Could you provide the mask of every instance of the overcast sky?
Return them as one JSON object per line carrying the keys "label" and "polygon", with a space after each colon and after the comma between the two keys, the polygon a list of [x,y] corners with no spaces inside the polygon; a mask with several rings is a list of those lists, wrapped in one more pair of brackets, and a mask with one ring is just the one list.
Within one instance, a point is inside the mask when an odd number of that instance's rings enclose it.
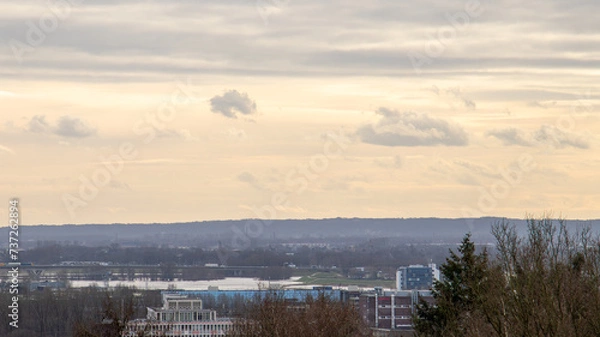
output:
{"label": "overcast sky", "polygon": [[[499,1],[412,0],[402,1],[230,0],[116,1],[68,0],[20,1],[0,2],[0,184],[3,198],[20,197],[24,224],[163,222],[255,218],[523,216],[551,211],[568,218],[600,218],[600,157],[598,133],[600,129],[600,2],[591,0]],[[8,206],[0,208],[0,214],[6,219]]]}

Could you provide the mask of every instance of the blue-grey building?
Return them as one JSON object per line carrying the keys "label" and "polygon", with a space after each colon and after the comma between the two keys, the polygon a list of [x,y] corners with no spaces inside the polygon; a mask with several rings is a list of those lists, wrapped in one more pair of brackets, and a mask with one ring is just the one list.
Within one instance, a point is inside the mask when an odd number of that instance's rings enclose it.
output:
{"label": "blue-grey building", "polygon": [[411,265],[407,267],[399,267],[396,274],[396,286],[397,290],[428,290],[432,288],[434,280],[439,280],[440,274],[439,269],[432,263],[426,266],[424,265]]}

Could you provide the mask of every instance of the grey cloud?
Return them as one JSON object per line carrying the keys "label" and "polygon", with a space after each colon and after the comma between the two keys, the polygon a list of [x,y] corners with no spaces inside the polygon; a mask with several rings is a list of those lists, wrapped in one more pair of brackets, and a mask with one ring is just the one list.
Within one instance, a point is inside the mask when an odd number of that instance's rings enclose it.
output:
{"label": "grey cloud", "polygon": [[242,141],[248,138],[246,131],[242,129],[233,128],[229,128],[225,133],[226,136],[231,139],[235,141]]}
{"label": "grey cloud", "polygon": [[50,127],[44,115],[36,115],[32,117],[27,126],[27,130],[31,132],[39,133],[43,133],[49,131]]}
{"label": "grey cloud", "polygon": [[269,188],[255,176],[251,173],[250,173],[246,171],[243,172],[237,176],[237,180],[241,182],[245,183],[259,190],[264,190]]}
{"label": "grey cloud", "polygon": [[461,97],[461,101],[462,100],[465,107],[470,109],[474,109],[476,108],[476,104],[471,100],[464,97]]}
{"label": "grey cloud", "polygon": [[476,163],[462,159],[451,160],[451,161],[438,157],[432,164],[428,166],[429,170],[435,173],[439,176],[449,177],[464,185],[481,185],[481,181],[486,181],[490,179],[497,179],[502,177],[492,166],[484,164]]}
{"label": "grey cloud", "polygon": [[251,183],[251,184],[256,183],[256,179],[251,173],[247,172],[243,172],[237,176],[237,179],[242,182]]}
{"label": "grey cloud", "polygon": [[15,151],[8,147],[1,145],[0,146],[0,152],[4,151],[4,152],[14,155],[15,153]]}
{"label": "grey cloud", "polygon": [[185,141],[194,142],[199,140],[199,138],[192,135],[191,131],[187,129],[183,129],[177,130],[169,128],[160,129],[156,128],[154,128],[158,138],[179,138]]}
{"label": "grey cloud", "polygon": [[393,166],[396,168],[398,168],[402,167],[403,163],[403,160],[401,156],[397,155],[394,158],[393,162]]}
{"label": "grey cloud", "polygon": [[498,129],[487,132],[487,135],[494,137],[500,140],[505,145],[511,145],[530,146],[533,144],[522,131],[515,128],[508,128],[504,129]]}
{"label": "grey cloud", "polygon": [[434,118],[424,114],[420,114],[412,112],[400,112],[382,107],[375,112],[381,116],[380,120],[375,124],[364,125],[357,130],[357,135],[363,142],[371,144],[387,146],[433,146],[437,145],[456,146],[466,146],[468,143],[468,137],[465,131],[458,125],[450,123],[442,119]]}
{"label": "grey cloud", "polygon": [[456,87],[455,88],[451,88],[446,90],[447,92],[453,96],[463,104],[465,108],[472,109],[476,109],[476,105],[474,101],[464,96],[460,88]]}
{"label": "grey cloud", "polygon": [[217,95],[210,99],[211,107],[211,111],[221,114],[229,118],[237,118],[237,114],[248,115],[256,114],[257,110],[256,103],[250,99],[247,93],[241,93],[236,90],[229,90],[221,96]]}
{"label": "grey cloud", "polygon": [[556,105],[556,101],[553,101],[549,103],[545,104],[538,101],[533,101],[528,103],[528,106],[541,108],[546,109],[551,106],[555,106]]}
{"label": "grey cloud", "polygon": [[350,186],[348,182],[341,180],[333,179],[329,179],[326,181],[319,185],[323,190],[332,191],[344,191],[348,190]]}
{"label": "grey cloud", "polygon": [[589,143],[579,135],[573,133],[565,132],[554,126],[547,125],[543,125],[536,133],[535,131],[534,137],[537,141],[548,144],[548,143],[558,148],[572,147],[582,149],[589,149]]}
{"label": "grey cloud", "polygon": [[402,167],[404,162],[403,158],[399,155],[395,155],[395,156],[387,158],[383,158],[375,159],[375,164],[381,167],[387,168],[398,169]]}
{"label": "grey cloud", "polygon": [[458,174],[456,178],[456,181],[460,183],[460,184],[472,186],[480,186],[481,182],[474,176],[468,173],[461,173],[463,174]]}
{"label": "grey cloud", "polygon": [[186,141],[191,142],[195,142],[199,140],[199,138],[193,135],[190,130],[186,129],[181,129],[178,131],[178,135],[183,139]]}
{"label": "grey cloud", "polygon": [[501,176],[493,169],[485,165],[478,164],[474,163],[464,160],[455,160],[454,162],[457,166],[461,167],[466,170],[470,173],[474,173],[480,176],[491,178],[497,178]]}
{"label": "grey cloud", "polygon": [[[36,78],[56,73],[65,78],[122,81],[155,81],[157,74],[171,78],[174,73],[187,75],[212,73],[242,75],[300,76],[349,74],[377,76],[414,75],[412,64],[405,55],[410,52],[421,51],[428,41],[423,39],[423,33],[429,29],[437,29],[451,25],[446,16],[464,9],[464,1],[448,1],[362,2],[354,0],[344,1],[344,12],[334,11],[340,3],[311,0],[294,3],[293,12],[280,13],[284,23],[274,29],[261,29],[263,23],[255,6],[247,6],[238,1],[173,1],[166,5],[153,1],[146,6],[137,6],[138,1],[115,1],[111,0],[84,7],[77,14],[78,20],[70,21],[68,30],[65,26],[44,41],[43,47],[52,53],[53,58],[44,53],[27,54],[27,75]],[[469,27],[448,47],[457,52],[436,59],[422,76],[452,76],[484,70],[526,68],[597,69],[600,62],[594,55],[600,50],[596,35],[598,24],[594,13],[600,9],[600,1],[552,1],[522,4],[518,13],[510,10],[506,3],[485,3],[486,14],[472,19],[478,25]],[[3,28],[0,32],[0,40],[24,39],[28,28],[25,17],[12,18],[9,5],[0,5]],[[507,42],[488,36],[490,31],[506,35],[504,28],[523,23],[529,34],[510,35]],[[26,14],[28,20],[36,20],[46,7],[40,2],[38,9]],[[15,63],[11,58],[0,59],[0,68],[10,69]],[[536,40],[537,34],[555,34],[556,38]],[[214,25],[212,20],[197,20],[201,18],[218,18],[222,24]],[[513,42],[530,48],[510,49]],[[382,46],[374,47],[363,46],[367,41]],[[6,70],[1,76],[16,76]],[[583,56],[571,57],[565,51]],[[111,14],[110,22],[102,20]]]}
{"label": "grey cloud", "polygon": [[92,125],[79,118],[67,116],[61,116],[54,126],[47,121],[45,115],[34,115],[27,124],[26,129],[27,131],[37,133],[52,133],[63,137],[76,138],[85,138],[93,135],[98,131]]}
{"label": "grey cloud", "polygon": [[505,145],[510,146],[515,145],[532,147],[533,146],[539,146],[548,145],[557,148],[563,148],[570,147],[582,149],[587,149],[590,147],[589,142],[580,135],[570,132],[566,132],[555,126],[549,125],[542,125],[539,129],[529,134],[521,130],[514,128],[497,129],[487,132],[487,135],[497,138]]}
{"label": "grey cloud", "polygon": [[96,134],[96,129],[90,125],[86,122],[78,118],[67,116],[62,116],[59,120],[53,132],[58,135],[65,137],[82,138],[90,136]]}

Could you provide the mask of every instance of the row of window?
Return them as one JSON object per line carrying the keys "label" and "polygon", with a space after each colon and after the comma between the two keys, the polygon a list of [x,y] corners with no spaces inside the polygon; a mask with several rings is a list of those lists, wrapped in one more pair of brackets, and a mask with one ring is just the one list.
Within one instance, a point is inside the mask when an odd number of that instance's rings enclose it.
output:
{"label": "row of window", "polygon": [[[156,332],[160,331],[165,332],[169,332],[168,336],[181,336],[200,337],[208,335],[209,336],[224,336],[227,331],[233,327],[231,321],[226,323],[198,324],[162,324],[150,323],[149,332]],[[142,326],[137,325],[129,327],[132,332],[144,327]]]}
{"label": "row of window", "polygon": [[[398,308],[410,308],[411,306],[412,305],[401,304],[397,304],[393,307]],[[379,305],[378,308],[392,308],[392,306],[390,305],[385,304],[383,305]]]}
{"label": "row of window", "polygon": [[[400,316],[395,316],[395,319],[411,319],[411,316],[405,315],[398,315]],[[377,317],[381,320],[388,319],[392,319],[392,316],[388,316],[387,315],[383,316],[379,316]]]}

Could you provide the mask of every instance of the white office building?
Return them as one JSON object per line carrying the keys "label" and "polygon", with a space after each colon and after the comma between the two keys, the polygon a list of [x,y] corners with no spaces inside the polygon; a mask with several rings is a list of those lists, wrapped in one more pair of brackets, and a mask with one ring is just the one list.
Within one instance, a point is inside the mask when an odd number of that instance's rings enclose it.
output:
{"label": "white office building", "polygon": [[146,319],[134,320],[128,323],[129,330],[124,334],[124,337],[131,337],[138,336],[137,331],[146,331],[146,336],[184,337],[200,337],[225,336],[228,330],[232,328],[233,322],[229,319],[218,319],[215,311],[207,309],[203,309],[201,299],[189,298],[185,296],[169,294],[163,294],[163,307],[157,308],[147,308],[147,315]]}
{"label": "white office building", "polygon": [[428,290],[432,288],[434,280],[440,281],[440,272],[435,263],[431,263],[426,266],[424,265],[411,265],[398,268],[396,275],[396,290]]}

